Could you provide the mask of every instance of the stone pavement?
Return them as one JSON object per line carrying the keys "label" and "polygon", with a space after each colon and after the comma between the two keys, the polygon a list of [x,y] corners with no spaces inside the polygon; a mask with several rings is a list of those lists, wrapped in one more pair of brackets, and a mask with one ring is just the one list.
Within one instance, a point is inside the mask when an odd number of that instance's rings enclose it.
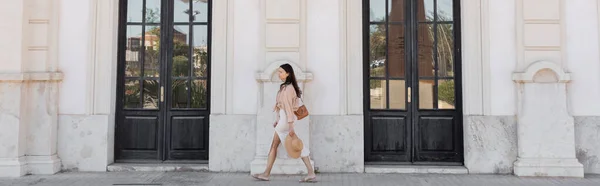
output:
{"label": "stone pavement", "polygon": [[133,185],[231,185],[239,186],[266,185],[310,185],[319,186],[323,185],[330,186],[336,185],[361,186],[365,185],[382,186],[386,185],[401,186],[556,186],[600,186],[600,175],[586,175],[585,179],[567,178],[522,178],[509,175],[452,175],[430,174],[318,174],[319,182],[301,184],[297,182],[300,176],[273,176],[269,182],[254,181],[248,174],[240,173],[218,173],[196,172],[113,172],[99,173],[77,172],[68,172],[54,175],[44,176],[37,175],[18,178],[0,178],[0,186],[31,186],[109,186],[118,185],[122,186]]}

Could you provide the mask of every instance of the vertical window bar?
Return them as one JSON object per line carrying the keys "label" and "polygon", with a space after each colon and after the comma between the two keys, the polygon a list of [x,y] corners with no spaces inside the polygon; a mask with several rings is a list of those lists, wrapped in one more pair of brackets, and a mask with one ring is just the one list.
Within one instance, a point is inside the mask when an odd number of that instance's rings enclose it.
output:
{"label": "vertical window bar", "polygon": [[146,48],[145,43],[145,37],[146,13],[146,0],[143,0],[142,5],[142,25],[141,40],[140,61],[141,66],[140,75],[141,80],[140,83],[140,102],[141,106],[139,107],[144,108],[144,90],[145,70],[145,52]]}
{"label": "vertical window bar", "polygon": [[386,45],[385,52],[386,56],[385,61],[385,77],[386,91],[385,95],[386,101],[386,109],[390,109],[389,99],[390,95],[389,94],[389,13],[388,15],[389,9],[389,4],[387,0],[385,2],[385,10],[384,14],[385,14],[384,18],[385,30],[385,37]]}
{"label": "vertical window bar", "polygon": [[192,82],[193,70],[192,66],[193,50],[193,23],[192,25],[193,19],[193,13],[194,15],[193,8],[193,1],[189,1],[188,25],[189,29],[188,38],[189,39],[188,44],[188,53],[189,51],[188,58],[188,75],[186,84],[187,88],[186,87],[187,97],[187,108],[190,108],[191,106]]}
{"label": "vertical window bar", "polygon": [[438,17],[437,8],[438,10],[437,4],[437,0],[434,0],[434,20],[433,24],[434,44],[433,42],[434,49],[433,53],[434,55],[433,60],[434,58],[434,83],[433,90],[434,88],[433,95],[433,108],[435,109],[439,109],[438,106],[438,78],[439,80],[438,73],[438,60],[439,62],[438,56],[439,58],[438,49]]}

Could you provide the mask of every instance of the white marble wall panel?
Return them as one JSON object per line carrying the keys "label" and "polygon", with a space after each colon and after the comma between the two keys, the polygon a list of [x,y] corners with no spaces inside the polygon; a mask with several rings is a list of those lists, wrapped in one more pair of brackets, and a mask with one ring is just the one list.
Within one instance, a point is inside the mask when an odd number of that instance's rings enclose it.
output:
{"label": "white marble wall panel", "polygon": [[464,138],[465,160],[465,165],[470,173],[484,173],[509,174],[513,172],[513,163],[517,158],[517,128],[515,116],[465,116],[464,121]]}
{"label": "white marble wall panel", "polygon": [[588,117],[580,116],[582,117],[575,117],[575,132],[576,154],[579,162],[583,164],[585,173],[592,174],[600,174],[600,116]]}
{"label": "white marble wall panel", "polygon": [[28,83],[30,90],[27,94],[29,107],[32,110],[26,111],[30,114],[29,121],[27,139],[27,155],[48,155],[48,153],[56,153],[57,144],[56,137],[51,135],[57,135],[57,116],[58,108],[56,107],[58,94],[58,83],[54,82],[33,82]]}
{"label": "white marble wall panel", "polygon": [[315,168],[320,172],[364,172],[364,120],[363,115],[333,116],[316,115],[311,117],[311,154],[312,158],[315,163]]}
{"label": "white marble wall panel", "polygon": [[255,156],[256,146],[256,115],[211,115],[210,118],[209,141],[209,170],[217,172],[246,172],[250,170],[250,164]]}
{"label": "white marble wall panel", "polygon": [[111,163],[114,151],[108,148],[113,146],[113,132],[109,131],[107,125],[111,120],[109,115],[59,115],[58,134],[58,155],[62,161],[62,170],[97,171],[106,171],[106,167]]}

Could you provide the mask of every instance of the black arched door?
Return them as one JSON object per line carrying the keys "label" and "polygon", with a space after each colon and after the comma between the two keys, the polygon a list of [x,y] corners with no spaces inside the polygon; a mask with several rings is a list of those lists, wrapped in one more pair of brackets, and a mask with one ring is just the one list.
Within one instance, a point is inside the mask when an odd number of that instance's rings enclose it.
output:
{"label": "black arched door", "polygon": [[461,78],[460,57],[460,0],[363,0],[364,87],[365,131],[365,158],[366,162],[439,163],[463,163]]}
{"label": "black arched door", "polygon": [[159,162],[171,160],[208,160],[208,135],[210,99],[210,36],[211,4],[210,0],[120,0],[118,63],[118,79],[116,109],[116,121],[115,158],[117,162],[127,162],[144,161]]}

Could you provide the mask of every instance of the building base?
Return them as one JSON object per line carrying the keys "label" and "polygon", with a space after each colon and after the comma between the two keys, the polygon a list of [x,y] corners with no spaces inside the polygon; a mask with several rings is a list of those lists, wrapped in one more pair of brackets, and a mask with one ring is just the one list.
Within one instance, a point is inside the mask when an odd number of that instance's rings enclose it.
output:
{"label": "building base", "polygon": [[[291,175],[300,174],[307,174],[307,170],[306,167],[301,159],[285,159],[277,158],[274,164],[272,169],[271,174],[282,174],[286,175],[293,174]],[[251,174],[258,174],[263,173],[266,167],[267,163],[267,158],[265,157],[263,158],[255,158],[251,163]],[[314,169],[314,161],[311,160],[311,165]]]}
{"label": "building base", "polygon": [[19,157],[21,158],[0,158],[0,177],[18,177],[23,176],[27,174],[27,164],[24,157]]}
{"label": "building base", "polygon": [[514,164],[514,172],[516,176],[525,176],[548,177],[575,177],[584,178],[584,171],[583,166],[576,158],[546,159],[541,159],[519,158]]}
{"label": "building base", "polygon": [[54,174],[60,171],[61,167],[61,162],[57,155],[52,155],[48,156],[27,156],[27,164],[29,169],[29,173],[33,174],[48,175]]}

